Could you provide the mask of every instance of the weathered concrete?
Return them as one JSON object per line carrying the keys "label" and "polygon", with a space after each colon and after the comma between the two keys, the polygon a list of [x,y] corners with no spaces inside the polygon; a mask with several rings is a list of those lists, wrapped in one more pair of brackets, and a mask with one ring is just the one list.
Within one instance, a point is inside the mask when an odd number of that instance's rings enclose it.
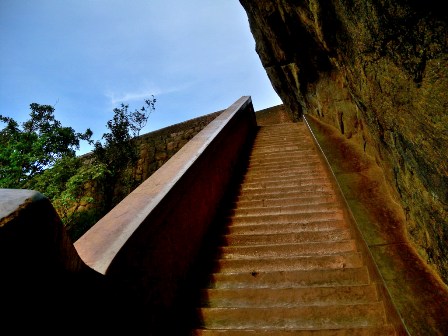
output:
{"label": "weathered concrete", "polygon": [[[120,288],[109,284],[106,279],[85,265],[78,255],[57,214],[49,200],[37,191],[28,190],[0,189],[0,289],[1,293],[0,315],[2,320],[0,334],[24,334],[39,333],[60,334],[69,328],[71,332],[80,332],[88,328],[91,332],[121,330],[120,323],[126,321],[126,313],[121,312],[119,307],[130,302],[122,300]],[[100,327],[91,319],[95,316],[94,321],[110,317],[112,321]]]}
{"label": "weathered concrete", "polygon": [[[247,169],[234,201],[228,204],[228,215],[222,219],[222,235],[217,239],[221,245],[215,252],[208,281],[204,280],[205,288],[199,293],[197,323],[194,335],[211,335],[226,333],[245,335],[254,333],[307,335],[313,334],[324,335],[407,335],[401,320],[393,306],[387,291],[361,236],[357,233],[348,211],[337,192],[336,185],[318,152],[306,126],[302,123],[285,123],[260,127],[251,154]],[[221,278],[227,278],[226,284],[222,284]],[[277,120],[268,115],[269,120]],[[348,280],[346,272],[351,274]]]}
{"label": "weathered concrete", "polygon": [[242,156],[247,149],[256,128],[255,116],[250,97],[242,97],[200,132],[157,171],[129,195],[76,242],[75,246],[82,259],[95,270],[112,278],[130,285],[140,296],[143,309],[147,314],[146,321],[147,325],[162,324],[167,317],[183,281],[193,263],[214,215],[234,175],[238,171]]}
{"label": "weathered concrete", "polygon": [[255,116],[250,97],[242,97],[199,133],[150,178],[132,193],[82,237],[73,244],[50,201],[37,191],[0,189],[0,258],[2,301],[0,307],[3,329],[18,333],[90,333],[96,334],[111,333],[134,334],[145,331],[152,336],[161,324],[168,321],[183,281],[187,275],[220,203],[238,170],[256,127]]}
{"label": "weathered concrete", "polygon": [[[220,115],[223,111],[219,111],[212,113],[159,129],[139,136],[132,139],[133,144],[137,147],[138,159],[134,166],[123,172],[122,178],[119,178],[112,198],[112,205],[118,203],[133,190],[136,186],[144,181],[165,163],[182,147],[213,120]],[[105,208],[105,188],[104,181],[89,180],[83,187],[82,197],[72,201],[71,210],[79,214],[85,212],[90,213],[91,219],[90,223],[78,223],[79,225],[70,225],[68,229],[69,236],[75,241],[81,236],[98,220],[110,210]],[[90,165],[93,159],[92,153],[88,153],[80,157],[85,165]],[[66,210],[67,206],[64,202],[60,210],[55,203],[54,205],[59,214],[62,216],[66,215]]]}
{"label": "weathered concrete", "polygon": [[398,312],[410,335],[445,335],[448,331],[448,288],[439,277],[419,256],[406,236],[405,227],[406,219],[402,210],[387,191],[387,185],[381,170],[377,166],[373,160],[365,156],[359,148],[339,134],[335,128],[320,122],[315,118],[307,116],[307,120],[330,165],[342,197],[347,204],[356,223],[354,234],[364,241],[364,252],[371,256],[368,260],[373,260],[369,267],[370,274],[376,274],[386,286],[382,289],[391,297],[392,304]]}

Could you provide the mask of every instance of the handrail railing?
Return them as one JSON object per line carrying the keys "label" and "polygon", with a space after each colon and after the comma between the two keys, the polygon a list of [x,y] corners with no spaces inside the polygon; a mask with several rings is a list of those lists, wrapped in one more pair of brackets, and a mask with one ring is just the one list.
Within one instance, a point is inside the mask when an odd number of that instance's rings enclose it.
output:
{"label": "handrail railing", "polygon": [[[0,235],[1,287],[11,293],[10,300],[6,300],[10,314],[20,314],[29,318],[33,315],[43,330],[50,330],[60,322],[76,326],[86,326],[81,316],[92,314],[98,330],[112,330],[119,319],[138,320],[130,311],[138,313],[145,318],[145,324],[150,329],[162,319],[167,320],[182,282],[193,264],[222,199],[244,160],[256,130],[255,114],[250,96],[243,96],[222,113],[186,144],[158,170],[132,192],[73,244],[69,240],[64,228],[50,202],[38,192],[14,190],[10,191],[0,190],[0,196],[8,207],[1,208]],[[32,302],[33,312],[19,309],[19,304],[24,301],[28,304]],[[54,304],[46,311],[39,309],[50,296]],[[18,298],[18,310],[13,310],[14,297]],[[81,314],[70,323],[67,316]],[[132,328],[126,321],[121,326]],[[130,296],[133,300],[122,300]],[[5,307],[4,297],[1,305]],[[34,331],[39,330],[36,324]]]}

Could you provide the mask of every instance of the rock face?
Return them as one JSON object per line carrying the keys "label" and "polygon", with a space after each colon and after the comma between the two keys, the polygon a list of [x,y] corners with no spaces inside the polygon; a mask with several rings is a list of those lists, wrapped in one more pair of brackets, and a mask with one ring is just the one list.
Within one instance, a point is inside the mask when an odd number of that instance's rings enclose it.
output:
{"label": "rock face", "polygon": [[437,271],[444,281],[448,284],[448,29],[448,16],[437,1],[389,0],[312,0],[308,1],[286,0],[239,0],[247,13],[252,33],[256,42],[256,49],[274,87],[296,121],[304,114],[310,114],[337,128],[339,132],[362,148],[365,155],[371,155],[383,170],[393,196],[401,205],[406,216],[406,229],[409,238],[424,259]]}

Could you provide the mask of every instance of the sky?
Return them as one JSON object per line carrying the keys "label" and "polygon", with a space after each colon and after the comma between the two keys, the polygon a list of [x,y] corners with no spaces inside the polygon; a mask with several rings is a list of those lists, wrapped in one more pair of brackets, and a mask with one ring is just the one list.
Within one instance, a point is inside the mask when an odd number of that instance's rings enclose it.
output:
{"label": "sky", "polygon": [[[125,103],[132,110],[142,107],[145,100],[154,96],[156,103],[142,134],[227,108],[242,96],[251,96],[255,112],[282,103],[271,84],[255,50],[255,42],[250,30],[246,13],[238,0],[22,0],[0,0],[0,114],[22,123],[29,118],[30,104],[35,103],[55,106],[55,118],[80,133],[89,128],[93,131],[93,140],[100,140],[103,133],[107,132],[106,124],[113,116],[113,109]],[[94,148],[83,141],[78,154],[89,152]]]}

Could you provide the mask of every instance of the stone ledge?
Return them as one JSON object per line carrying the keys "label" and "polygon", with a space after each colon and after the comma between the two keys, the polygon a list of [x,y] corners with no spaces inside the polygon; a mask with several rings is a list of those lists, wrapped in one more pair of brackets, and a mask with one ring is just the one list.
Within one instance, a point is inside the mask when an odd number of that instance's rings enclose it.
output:
{"label": "stone ledge", "polygon": [[387,292],[405,327],[409,335],[448,335],[448,288],[433,269],[421,259],[406,236],[404,228],[405,224],[405,217],[399,205],[395,203],[388,192],[385,180],[381,169],[365,154],[337,132],[333,127],[323,123],[311,116],[307,116],[310,126],[327,158],[343,195],[346,200],[361,235],[375,263],[373,270],[377,269],[384,282]]}

